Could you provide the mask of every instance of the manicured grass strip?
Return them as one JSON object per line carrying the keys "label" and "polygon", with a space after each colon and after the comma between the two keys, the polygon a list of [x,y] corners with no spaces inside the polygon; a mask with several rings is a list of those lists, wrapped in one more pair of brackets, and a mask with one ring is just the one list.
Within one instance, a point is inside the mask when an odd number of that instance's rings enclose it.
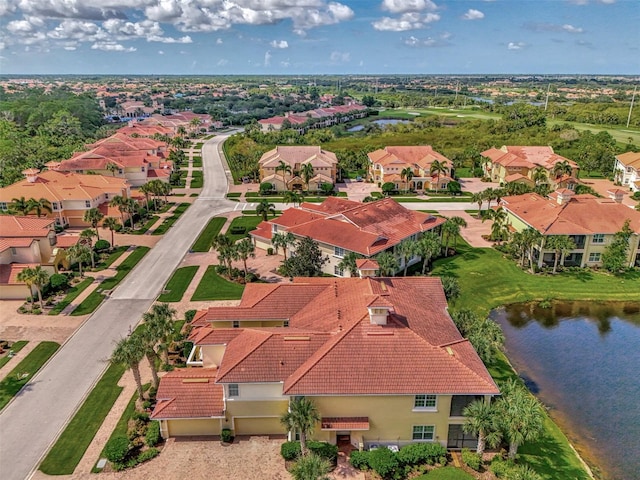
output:
{"label": "manicured grass strip", "polygon": [[126,369],[120,365],[111,365],[98,382],[45,458],[40,466],[41,471],[49,475],[68,475],[72,474],[119,395],[124,388],[116,385]]}
{"label": "manicured grass strip", "polygon": [[194,243],[191,250],[195,252],[208,252],[210,248],[213,238],[217,236],[226,221],[226,217],[215,217],[210,220],[205,228]]}
{"label": "manicured grass strip", "polygon": [[160,217],[156,215],[152,215],[145,223],[142,228],[136,230],[131,232],[131,234],[138,235],[142,235],[146,233],[156,222]]}
{"label": "manicured grass strip", "polygon": [[49,315],[58,315],[80,295],[87,287],[93,283],[93,278],[85,278],[84,280],[69,289],[65,298],[54,307],[49,313]]}
{"label": "manicured grass strip", "polygon": [[104,261],[96,265],[95,271],[100,271],[109,268],[126,250],[130,247],[126,246],[119,246],[114,249]]}
{"label": "manicured grass strip", "polygon": [[201,143],[197,143],[194,148],[195,149],[201,150],[204,144],[202,141]]}
{"label": "manicured grass strip", "polygon": [[452,303],[453,309],[468,308],[486,316],[490,309],[507,304],[548,299],[567,300],[632,301],[640,301],[640,272],[634,271],[618,276],[586,269],[575,272],[565,272],[554,275],[532,275],[521,270],[514,261],[505,258],[497,250],[489,248],[473,248],[459,238],[457,246],[458,255],[452,257],[439,259],[434,262],[433,275],[450,275],[457,278],[461,289],[461,296]]}
{"label": "manicured grass strip", "polygon": [[203,172],[201,171],[192,171],[192,177],[190,185],[190,188],[202,188],[203,186]]}
{"label": "manicured grass strip", "polygon": [[174,210],[172,215],[164,220],[162,224],[155,229],[152,233],[152,235],[162,235],[175,223],[191,204],[189,203],[180,203]]}
{"label": "manicured grass strip", "polygon": [[158,301],[163,302],[179,302],[182,298],[185,292],[196,273],[198,269],[198,266],[188,266],[177,269],[170,278],[165,288],[168,293],[163,293],[158,297]]}
{"label": "manicured grass strip", "polygon": [[7,404],[36,373],[57,350],[61,346],[57,343],[48,341],[39,343],[0,383],[0,410],[2,410]]}
{"label": "manicured grass strip", "polygon": [[240,198],[242,194],[241,192],[231,192],[226,194],[226,198]]}
{"label": "manicured grass strip", "polygon": [[[233,242],[248,236],[248,233],[256,228],[259,223],[263,221],[261,216],[253,215],[255,216],[247,216],[237,217],[233,219],[226,233],[227,236],[231,238]],[[244,233],[232,233],[234,228],[243,228],[245,229]]]}
{"label": "manicured grass strip", "polygon": [[[27,345],[28,341],[18,341],[14,343],[13,343],[9,350],[14,352],[14,354],[20,351],[23,347]],[[0,358],[0,368],[1,368],[12,359],[8,355],[8,351],[7,353],[4,357]]]}
{"label": "manicured grass strip", "polygon": [[230,282],[219,276],[216,272],[216,267],[211,264],[207,269],[202,279],[190,301],[217,300],[229,300],[240,299],[245,286]]}
{"label": "manicured grass strip", "polygon": [[202,167],[202,158],[199,156],[195,156],[193,157],[192,166],[195,167]]}
{"label": "manicured grass strip", "polygon": [[104,298],[103,290],[111,290],[117,286],[120,282],[135,266],[150,249],[149,247],[138,246],[120,265],[116,268],[117,272],[115,276],[104,280],[97,289],[90,293],[81,304],[76,307],[71,314],[73,316],[78,316],[92,313],[100,304]]}

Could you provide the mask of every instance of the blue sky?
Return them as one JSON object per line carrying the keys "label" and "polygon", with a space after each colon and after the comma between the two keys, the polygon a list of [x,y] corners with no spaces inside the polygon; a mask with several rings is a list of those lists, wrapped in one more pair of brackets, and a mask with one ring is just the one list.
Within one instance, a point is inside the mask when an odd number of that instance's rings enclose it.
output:
{"label": "blue sky", "polygon": [[15,74],[397,74],[553,73],[640,74],[640,0],[197,0],[0,0],[0,73]]}

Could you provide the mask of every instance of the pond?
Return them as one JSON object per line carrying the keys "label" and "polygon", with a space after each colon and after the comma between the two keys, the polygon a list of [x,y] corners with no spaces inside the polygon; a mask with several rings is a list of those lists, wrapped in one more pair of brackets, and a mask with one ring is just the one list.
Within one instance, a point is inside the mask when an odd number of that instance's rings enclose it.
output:
{"label": "pond", "polygon": [[504,329],[508,357],[530,388],[550,410],[552,417],[559,423],[574,445],[585,458],[601,470],[604,478],[614,480],[629,480],[640,476],[640,305],[628,303],[556,302],[548,309],[530,304],[518,304],[495,310],[491,315]]}
{"label": "pond", "polygon": [[[371,122],[380,126],[383,127],[387,125],[392,125],[410,123],[410,120],[394,119],[378,119]],[[366,127],[363,125],[357,125],[347,129],[347,132],[355,132],[363,130]]]}

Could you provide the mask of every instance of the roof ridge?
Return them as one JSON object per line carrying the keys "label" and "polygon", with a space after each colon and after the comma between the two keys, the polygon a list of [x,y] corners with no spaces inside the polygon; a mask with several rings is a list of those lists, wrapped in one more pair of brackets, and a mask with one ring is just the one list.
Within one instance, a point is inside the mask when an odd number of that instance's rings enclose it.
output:
{"label": "roof ridge", "polygon": [[[463,362],[455,355],[450,355],[446,353],[450,357],[451,357],[461,366],[483,382],[484,383],[489,384],[485,378],[484,378],[471,368],[464,362]],[[478,359],[485,368],[488,374],[488,370],[479,356],[475,348],[468,339],[463,338],[461,341],[455,342],[455,344],[453,345],[469,344],[471,348],[475,353]],[[493,385],[495,387],[495,383],[492,379]],[[440,347],[442,352],[442,348],[447,348],[445,347]],[[491,376],[489,373],[489,378],[493,378]]]}
{"label": "roof ridge", "polygon": [[218,370],[218,374],[216,377],[216,383],[218,382],[234,368],[241,362],[244,360],[259,347],[263,344],[273,335],[271,332],[263,331],[252,328],[242,329],[244,331],[228,343],[230,343],[241,337],[243,333],[247,332],[254,333],[258,333],[264,337],[263,339],[246,352],[243,356],[236,360],[232,366],[226,368],[224,372],[219,368]]}

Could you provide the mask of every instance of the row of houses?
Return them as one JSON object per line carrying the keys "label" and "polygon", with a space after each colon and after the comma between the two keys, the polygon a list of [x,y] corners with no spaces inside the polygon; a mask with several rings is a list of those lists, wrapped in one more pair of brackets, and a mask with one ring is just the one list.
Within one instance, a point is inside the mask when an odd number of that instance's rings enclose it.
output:
{"label": "row of houses", "polygon": [[259,120],[258,122],[263,132],[276,131],[288,126],[302,132],[307,128],[310,121],[313,121],[313,128],[325,128],[339,123],[343,123],[366,117],[368,113],[366,106],[354,102],[344,105],[340,105],[328,107],[323,107],[299,113],[287,113],[283,116],[277,116]]}

